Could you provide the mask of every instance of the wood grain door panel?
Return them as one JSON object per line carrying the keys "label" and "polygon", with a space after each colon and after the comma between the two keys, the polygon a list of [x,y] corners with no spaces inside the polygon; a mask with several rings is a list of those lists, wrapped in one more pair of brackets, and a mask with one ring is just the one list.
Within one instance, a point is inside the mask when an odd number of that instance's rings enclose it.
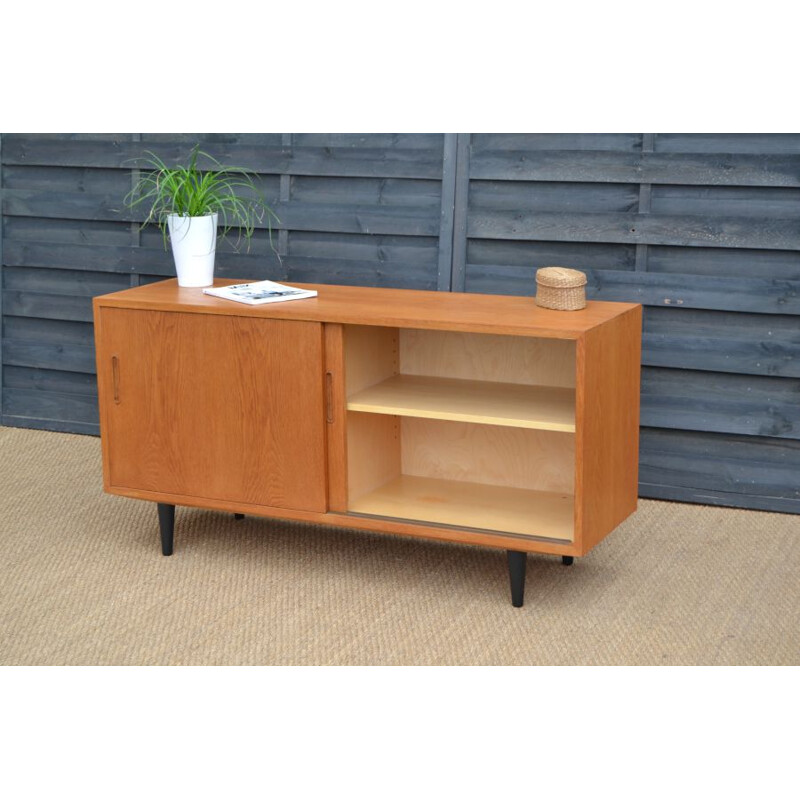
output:
{"label": "wood grain door panel", "polygon": [[320,323],[214,315],[105,308],[100,311],[98,362],[106,422],[108,482],[112,486],[302,510],[325,511],[327,507],[322,327]]}

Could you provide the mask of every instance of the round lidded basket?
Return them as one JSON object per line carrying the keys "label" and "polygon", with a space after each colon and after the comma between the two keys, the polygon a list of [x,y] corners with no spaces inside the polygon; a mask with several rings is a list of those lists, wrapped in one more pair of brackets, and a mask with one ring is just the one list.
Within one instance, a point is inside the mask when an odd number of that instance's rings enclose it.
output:
{"label": "round lidded basket", "polygon": [[580,310],[586,307],[585,288],[587,279],[585,274],[577,270],[563,267],[554,266],[539,269],[536,273],[537,291],[535,299],[537,306],[558,310]]}

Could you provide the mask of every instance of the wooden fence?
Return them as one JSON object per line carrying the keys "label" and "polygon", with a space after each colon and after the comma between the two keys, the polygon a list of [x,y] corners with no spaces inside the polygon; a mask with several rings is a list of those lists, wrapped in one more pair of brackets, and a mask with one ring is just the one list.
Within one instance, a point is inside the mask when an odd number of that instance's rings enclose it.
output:
{"label": "wooden fence", "polygon": [[588,273],[590,297],[644,303],[641,472],[640,495],[800,513],[800,134],[443,134],[13,135],[0,138],[2,173],[2,424],[97,434],[91,296],[172,275],[174,269],[157,230],[143,230],[121,201],[137,176],[134,159],[151,149],[167,160],[184,156],[197,140],[218,159],[253,169],[282,222],[273,239],[280,259],[271,251],[266,231],[260,232],[249,254],[221,250],[217,270],[221,276],[532,295],[536,268],[554,264],[578,267]]}

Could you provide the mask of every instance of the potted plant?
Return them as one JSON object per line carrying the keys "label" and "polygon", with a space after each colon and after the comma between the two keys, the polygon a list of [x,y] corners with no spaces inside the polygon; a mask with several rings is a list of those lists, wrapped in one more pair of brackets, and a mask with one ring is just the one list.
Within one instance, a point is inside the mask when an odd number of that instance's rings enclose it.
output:
{"label": "potted plant", "polygon": [[[143,160],[146,170],[123,202],[130,208],[146,206],[149,211],[143,225],[154,222],[163,233],[165,248],[168,234],[172,245],[179,285],[183,287],[200,287],[213,285],[214,263],[217,239],[225,238],[235,228],[238,236],[234,246],[237,250],[243,238],[249,245],[257,224],[266,218],[272,245],[272,221],[279,222],[277,217],[261,198],[251,173],[242,168],[225,166],[197,146],[191,150],[187,165],[168,166],[152,152],[146,151],[148,157]],[[205,169],[198,168],[198,156],[208,160],[211,166]]]}

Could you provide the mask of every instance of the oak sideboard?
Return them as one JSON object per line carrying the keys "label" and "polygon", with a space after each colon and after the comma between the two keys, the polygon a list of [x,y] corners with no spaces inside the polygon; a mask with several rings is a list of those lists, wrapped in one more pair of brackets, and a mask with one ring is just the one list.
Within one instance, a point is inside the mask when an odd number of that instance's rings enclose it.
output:
{"label": "oak sideboard", "polygon": [[587,553],[637,508],[641,305],[590,301],[584,310],[567,312],[538,308],[532,298],[324,285],[299,285],[319,291],[316,298],[254,306],[212,297],[168,279],[93,299],[105,491],[157,503],[163,555],[173,552],[175,505],[181,505],[494,547],[507,550],[513,606],[522,606],[527,552],[561,556],[564,565]]}

